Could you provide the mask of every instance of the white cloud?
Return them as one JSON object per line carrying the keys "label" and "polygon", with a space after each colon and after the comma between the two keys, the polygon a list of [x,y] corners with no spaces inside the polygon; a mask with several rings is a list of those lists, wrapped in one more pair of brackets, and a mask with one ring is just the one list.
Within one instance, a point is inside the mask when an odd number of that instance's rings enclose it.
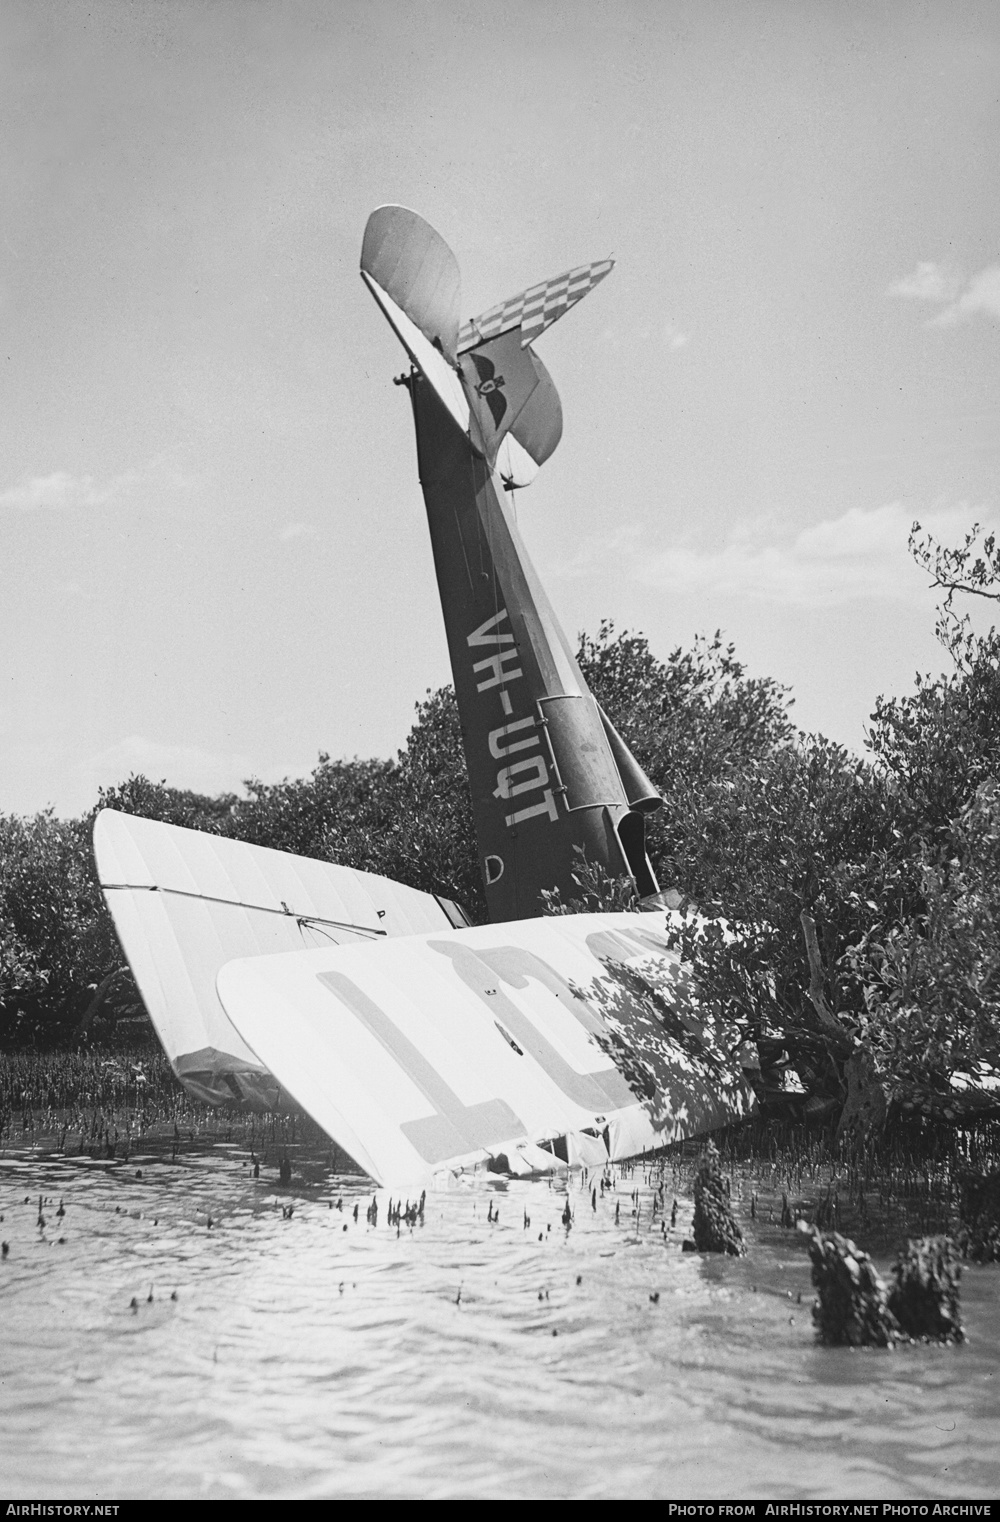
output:
{"label": "white cloud", "polygon": [[18,483],[0,492],[0,506],[29,511],[42,509],[73,510],[100,506],[108,502],[125,489],[136,484],[140,478],[139,472],[127,471],[100,484],[92,475],[74,476],[68,472],[60,470],[45,476],[22,477]]}
{"label": "white cloud", "polygon": [[743,598],[789,606],[828,607],[864,600],[916,602],[927,596],[927,578],[913,563],[906,545],[915,515],[927,531],[946,544],[959,544],[974,521],[997,524],[996,514],[962,505],[923,513],[899,502],[871,509],[853,508],[835,520],[825,520],[793,535],[782,536],[768,520],[743,526],[724,543],[705,548],[690,542],[664,548],[652,547],[646,534],[636,526],[620,528],[615,534],[586,540],[560,570],[563,575],[592,574],[612,556],[625,560],[635,581],[686,593]]}
{"label": "white cloud", "polygon": [[319,532],[314,526],[301,522],[296,522],[285,525],[280,531],[278,537],[283,543],[299,539],[313,539],[319,537]]}
{"label": "white cloud", "polygon": [[588,575],[612,557],[628,560],[639,554],[646,539],[644,528],[640,523],[620,524],[608,532],[587,535],[579,541],[573,554],[564,560],[549,563],[547,567],[548,574],[568,578]]}
{"label": "white cloud", "polygon": [[961,274],[955,270],[930,262],[918,262],[915,272],[889,286],[889,294],[907,298],[937,302],[951,301],[961,287]]}
{"label": "white cloud", "polygon": [[988,266],[967,280],[956,270],[930,262],[920,262],[913,273],[890,286],[889,294],[938,304],[943,308],[929,320],[928,326],[952,326],[978,312],[1000,318],[1000,264]]}
{"label": "white cloud", "polygon": [[156,783],[163,779],[169,787],[191,790],[211,795],[229,791],[240,791],[243,779],[252,775],[255,769],[252,761],[246,755],[215,753],[194,747],[164,744],[140,735],[131,735],[91,757],[77,768],[78,775],[95,795],[98,786],[116,785],[133,773],[143,774]]}
{"label": "white cloud", "polygon": [[936,326],[951,326],[977,312],[983,312],[1000,320],[1000,264],[987,267],[971,278],[959,298],[938,314],[931,322]]}

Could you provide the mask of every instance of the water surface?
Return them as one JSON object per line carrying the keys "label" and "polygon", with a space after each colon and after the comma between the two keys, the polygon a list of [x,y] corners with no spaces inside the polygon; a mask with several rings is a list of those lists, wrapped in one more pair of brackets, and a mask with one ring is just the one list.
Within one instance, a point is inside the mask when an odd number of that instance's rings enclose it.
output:
{"label": "water surface", "polygon": [[796,1236],[741,1210],[749,1251],[742,1261],[682,1253],[691,1202],[679,1192],[676,1227],[668,1227],[677,1176],[665,1172],[665,1215],[653,1213],[655,1174],[614,1170],[614,1186],[602,1194],[596,1177],[522,1182],[468,1180],[427,1198],[422,1222],[388,1226],[388,1196],[379,1192],[377,1224],[366,1219],[373,1192],[360,1178],[331,1173],[323,1150],[299,1150],[291,1185],[281,1188],[272,1164],[255,1180],[246,1148],[199,1140],[173,1161],[170,1150],[133,1154],[127,1163],[13,1151],[0,1159],[0,1236],[11,1245],[0,1267],[0,1487],[19,1498],[347,1497],[982,1498],[1000,1494],[1000,1273],[970,1265],[962,1278],[967,1344],[861,1352],[821,1349],[813,1341],[808,1257]]}

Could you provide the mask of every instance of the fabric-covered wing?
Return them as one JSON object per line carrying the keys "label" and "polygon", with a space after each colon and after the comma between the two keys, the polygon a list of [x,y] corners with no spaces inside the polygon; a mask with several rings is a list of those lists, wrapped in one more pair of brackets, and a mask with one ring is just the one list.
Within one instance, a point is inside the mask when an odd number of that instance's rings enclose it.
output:
{"label": "fabric-covered wing", "polygon": [[211,1103],[229,1102],[236,1098],[266,1106],[278,1102],[278,1084],[234,1029],[219,1002],[216,987],[218,968],[231,959],[362,940],[379,940],[451,927],[462,919],[455,906],[389,880],[336,865],[104,809],[95,821],[94,844],[99,879],[124,951],[158,1035],[177,1076],[198,1099]]}
{"label": "fabric-covered wing", "polygon": [[729,1051],[732,1033],[715,1029],[697,1008],[688,979],[657,918],[637,913],[542,918],[398,940],[230,963],[218,973],[221,1002],[244,1038],[306,1111],[380,1183],[393,1187],[419,1184],[436,1174],[486,1161],[519,1173],[562,1160],[597,1165],[725,1124],[745,1113],[752,1101]]}
{"label": "fabric-covered wing", "polygon": [[520,328],[525,347],[583,297],[610,272],[615,260],[607,259],[580,266],[531,287],[489,309],[481,315],[464,323],[458,333],[457,352],[461,354],[487,340],[494,339],[515,328]]}

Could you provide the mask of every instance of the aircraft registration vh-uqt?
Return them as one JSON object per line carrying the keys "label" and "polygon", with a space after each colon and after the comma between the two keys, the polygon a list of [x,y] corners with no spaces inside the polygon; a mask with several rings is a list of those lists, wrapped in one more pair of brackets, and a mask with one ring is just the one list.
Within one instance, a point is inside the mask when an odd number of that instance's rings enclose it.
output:
{"label": "aircraft registration vh-uqt", "polygon": [[[106,810],[95,821],[98,876],[147,1009],[179,1080],[200,1100],[273,1106],[291,1098],[380,1185],[412,1188],[480,1165],[515,1174],[624,1159],[744,1117],[754,1102],[737,1057],[738,1034],[705,1011],[670,938],[644,841],[644,815],[662,804],[656,790],[592,695],[526,554],[506,493],[526,485],[560,442],[560,399],[532,341],[610,272],[610,259],[575,268],[460,323],[460,272],[450,248],[422,218],[400,206],[383,206],[369,217],[362,248],[361,276],[405,348],[419,467],[462,727],[489,922],[473,927],[457,904],[372,874]],[[543,916],[542,889],[572,897],[581,854],[613,876],[630,875],[650,911]]]}

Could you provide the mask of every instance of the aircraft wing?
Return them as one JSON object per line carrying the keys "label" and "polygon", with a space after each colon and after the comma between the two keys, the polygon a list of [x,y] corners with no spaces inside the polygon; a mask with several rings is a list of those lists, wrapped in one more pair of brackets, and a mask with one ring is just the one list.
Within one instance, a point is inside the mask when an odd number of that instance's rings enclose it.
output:
{"label": "aircraft wing", "polygon": [[596,1167],[727,1123],[745,1114],[753,1101],[729,1050],[736,1038],[714,1027],[697,1007],[691,984],[657,916],[626,913],[543,918],[229,963],[217,975],[220,1000],[246,1042],[314,1120],[378,1182],[388,1187],[418,1187],[436,1175],[493,1160],[498,1170],[522,1172],[579,1161]]}
{"label": "aircraft wing", "polygon": [[197,1100],[220,1104],[238,1099],[272,1108],[279,1100],[279,1084],[236,1031],[217,998],[216,974],[231,959],[362,940],[377,941],[460,925],[465,917],[453,904],[373,874],[109,810],[102,810],[95,821],[94,846],[99,880],[123,948],[150,1017],[176,1075]]}

